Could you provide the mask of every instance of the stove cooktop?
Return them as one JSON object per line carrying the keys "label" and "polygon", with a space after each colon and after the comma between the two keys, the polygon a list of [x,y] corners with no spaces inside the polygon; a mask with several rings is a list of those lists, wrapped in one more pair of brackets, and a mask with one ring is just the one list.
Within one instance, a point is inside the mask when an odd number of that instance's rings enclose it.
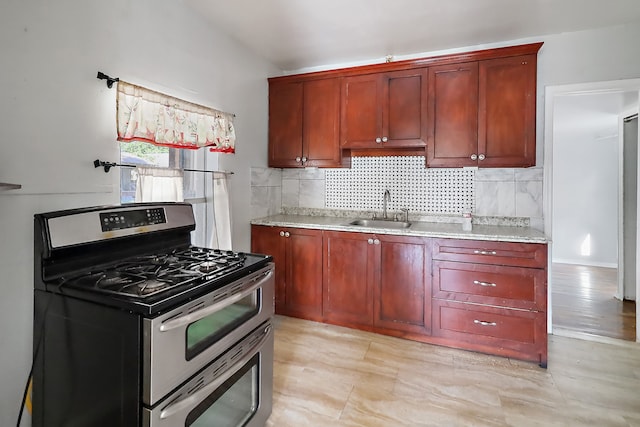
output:
{"label": "stove cooktop", "polygon": [[135,299],[145,299],[164,292],[173,288],[207,281],[226,275],[243,268],[247,259],[247,255],[240,252],[216,250],[194,247],[182,250],[174,250],[170,252],[135,257],[124,260],[112,266],[93,270],[69,282],[68,286],[85,290],[107,294],[124,296]]}

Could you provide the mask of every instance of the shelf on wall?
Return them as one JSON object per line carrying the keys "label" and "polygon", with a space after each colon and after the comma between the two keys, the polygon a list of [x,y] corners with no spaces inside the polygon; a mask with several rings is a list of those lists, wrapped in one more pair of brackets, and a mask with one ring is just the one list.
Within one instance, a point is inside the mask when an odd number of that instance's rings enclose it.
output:
{"label": "shelf on wall", "polygon": [[11,190],[20,189],[23,187],[19,184],[15,184],[7,183],[0,182],[0,191]]}

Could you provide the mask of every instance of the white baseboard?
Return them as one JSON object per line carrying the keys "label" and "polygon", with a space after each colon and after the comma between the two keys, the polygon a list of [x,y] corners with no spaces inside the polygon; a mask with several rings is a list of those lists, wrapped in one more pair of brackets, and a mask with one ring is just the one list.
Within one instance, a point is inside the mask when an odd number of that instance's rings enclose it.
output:
{"label": "white baseboard", "polygon": [[563,259],[553,258],[552,263],[568,264],[575,265],[581,265],[597,267],[612,268],[618,269],[618,263],[605,263],[597,262],[586,260],[579,260]]}

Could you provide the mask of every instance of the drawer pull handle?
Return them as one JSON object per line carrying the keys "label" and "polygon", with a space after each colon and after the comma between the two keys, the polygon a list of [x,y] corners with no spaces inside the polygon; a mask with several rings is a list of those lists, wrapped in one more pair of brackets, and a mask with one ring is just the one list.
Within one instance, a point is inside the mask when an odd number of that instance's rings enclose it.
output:
{"label": "drawer pull handle", "polygon": [[477,320],[478,319],[474,320],[474,324],[477,324],[483,326],[497,326],[497,324],[496,322],[492,322]]}
{"label": "drawer pull handle", "polygon": [[497,254],[496,251],[477,250],[476,250],[474,250],[474,254],[489,255],[495,255]]}
{"label": "drawer pull handle", "polygon": [[472,282],[476,285],[482,286],[485,287],[495,287],[498,286],[494,283],[486,282],[475,280]]}

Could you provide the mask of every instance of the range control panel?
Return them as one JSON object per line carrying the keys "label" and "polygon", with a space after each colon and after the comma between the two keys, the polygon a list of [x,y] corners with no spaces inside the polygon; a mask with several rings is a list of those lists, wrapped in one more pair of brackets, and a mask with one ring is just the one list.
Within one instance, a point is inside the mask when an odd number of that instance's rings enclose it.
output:
{"label": "range control panel", "polygon": [[123,211],[105,212],[99,214],[100,218],[102,231],[105,232],[130,228],[166,223],[166,217],[164,207]]}

